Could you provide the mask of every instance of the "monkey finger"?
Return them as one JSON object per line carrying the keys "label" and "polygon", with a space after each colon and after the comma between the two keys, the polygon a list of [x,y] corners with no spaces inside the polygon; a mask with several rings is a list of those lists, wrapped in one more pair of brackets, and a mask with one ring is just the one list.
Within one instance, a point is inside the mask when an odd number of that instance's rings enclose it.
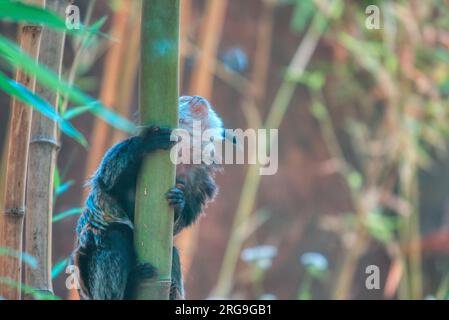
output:
{"label": "monkey finger", "polygon": [[184,191],[182,189],[175,187],[171,189],[165,194],[167,195],[171,195],[169,194],[184,196]]}
{"label": "monkey finger", "polygon": [[182,209],[183,207],[183,203],[185,202],[181,201],[170,201],[168,202],[169,206],[176,208],[180,208]]}
{"label": "monkey finger", "polygon": [[180,196],[172,196],[170,195],[166,197],[166,199],[169,203],[171,202],[180,203],[185,201],[184,197]]}
{"label": "monkey finger", "polygon": [[166,195],[167,200],[168,199],[180,199],[184,200],[184,196],[183,194],[169,193]]}

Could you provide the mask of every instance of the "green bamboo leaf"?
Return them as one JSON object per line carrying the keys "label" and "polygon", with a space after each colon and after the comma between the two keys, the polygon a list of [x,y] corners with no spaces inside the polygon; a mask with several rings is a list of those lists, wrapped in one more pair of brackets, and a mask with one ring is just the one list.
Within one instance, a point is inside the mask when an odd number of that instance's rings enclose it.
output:
{"label": "green bamboo leaf", "polygon": [[32,92],[26,87],[19,83],[11,79],[7,78],[4,74],[0,72],[0,88],[8,94],[13,96],[32,107],[47,117],[57,122],[60,128],[64,133],[73,138],[77,141],[84,146],[86,146],[87,142],[83,135],[72,126],[68,121],[64,119],[56,112],[52,106],[40,97]]}
{"label": "green bamboo leaf", "polygon": [[52,71],[45,66],[37,64],[30,56],[22,51],[15,43],[0,35],[0,56],[4,58],[10,65],[23,70],[27,73],[35,76],[38,81],[44,86],[54,91],[59,91],[60,94],[65,95],[73,102],[84,105],[93,105],[91,112],[104,120],[113,126],[126,132],[134,133],[136,129],[135,125],[130,121],[113,112],[107,108],[98,101],[87,95],[74,86],[62,80]]}
{"label": "green bamboo leaf", "polygon": [[301,83],[309,87],[311,90],[316,91],[320,90],[324,85],[326,81],[325,74],[324,76],[323,72],[318,71],[314,72],[307,72],[305,71],[300,74],[291,73],[287,74],[287,79],[291,81],[295,81],[296,82]]}
{"label": "green bamboo leaf", "polygon": [[363,176],[358,172],[354,170],[348,174],[346,178],[347,180],[347,182],[351,189],[355,190],[359,190],[362,188],[363,184]]}
{"label": "green bamboo leaf", "polygon": [[316,10],[315,7],[314,2],[310,0],[296,0],[296,3],[294,11],[291,22],[291,28],[296,32],[302,32],[305,28],[309,22]]}
{"label": "green bamboo leaf", "polygon": [[56,222],[68,217],[81,214],[83,212],[83,208],[73,208],[66,211],[62,212],[58,214],[53,217],[52,222]]}
{"label": "green bamboo leaf", "polygon": [[0,277],[0,283],[16,288],[21,288],[22,291],[26,294],[31,294],[37,300],[61,300],[61,298],[57,296],[47,292],[44,292],[36,288],[29,286],[6,277]]}
{"label": "green bamboo leaf", "polygon": [[55,188],[55,192],[56,196],[59,196],[68,190],[74,183],[74,181],[72,180],[70,180],[64,183],[60,184],[59,184],[57,188]]}
{"label": "green bamboo leaf", "polygon": [[105,23],[107,19],[107,16],[104,16],[102,17],[96,21],[89,27],[91,31],[95,32],[93,33],[98,33],[101,28]]}
{"label": "green bamboo leaf", "polygon": [[326,107],[319,101],[313,101],[311,109],[311,111],[313,115],[317,120],[322,121],[328,116],[328,112]]}
{"label": "green bamboo leaf", "polygon": [[52,269],[51,274],[51,278],[54,279],[64,270],[67,265],[69,261],[69,259],[67,258],[58,262]]}
{"label": "green bamboo leaf", "polygon": [[56,193],[61,184],[61,178],[60,173],[58,167],[56,167],[54,173],[53,184],[54,182],[54,189],[55,193]]}
{"label": "green bamboo leaf", "polygon": [[21,253],[9,248],[0,247],[0,255],[5,255],[17,258],[18,259],[22,259],[22,261],[29,265],[31,268],[35,269],[38,267],[38,263],[36,258],[25,252]]}
{"label": "green bamboo leaf", "polygon": [[397,217],[392,216],[388,216],[379,211],[374,211],[368,213],[363,221],[366,228],[371,235],[377,240],[387,244],[391,242],[398,227],[398,221]]}
{"label": "green bamboo leaf", "polygon": [[92,105],[80,106],[71,108],[66,111],[63,116],[64,119],[69,120],[82,114],[83,114],[88,111],[91,111],[95,106],[91,104]]}
{"label": "green bamboo leaf", "polygon": [[57,29],[63,30],[67,29],[65,21],[63,19],[53,12],[37,6],[31,5],[16,1],[4,0],[0,2],[0,19],[8,21],[19,22],[24,22],[40,24],[44,24],[49,27]]}
{"label": "green bamboo leaf", "polygon": [[448,53],[447,49],[439,48],[437,48],[433,50],[432,53],[435,58],[436,59],[440,60],[443,62],[449,62],[449,51]]}

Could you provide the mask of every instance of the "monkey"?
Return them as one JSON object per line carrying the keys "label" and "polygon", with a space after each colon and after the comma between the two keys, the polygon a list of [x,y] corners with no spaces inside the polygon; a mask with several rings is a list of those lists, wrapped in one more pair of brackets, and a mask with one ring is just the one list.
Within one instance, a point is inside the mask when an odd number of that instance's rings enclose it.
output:
{"label": "monkey", "polygon": [[[79,294],[82,299],[103,300],[120,300],[133,299],[138,283],[144,279],[156,277],[157,271],[151,264],[138,262],[133,244],[134,215],[136,183],[144,157],[159,149],[167,150],[174,146],[175,142],[171,140],[172,129],[152,126],[143,129],[140,133],[117,144],[107,151],[97,169],[88,182],[90,192],[86,200],[85,207],[78,221],[76,229],[76,246],[72,254],[72,261],[79,271]],[[174,235],[195,222],[203,211],[208,202],[212,201],[218,192],[218,187],[214,179],[215,173],[221,170],[221,166],[215,163],[207,164],[202,162],[198,164],[177,164],[176,184],[166,193],[166,199],[174,211]],[[214,129],[223,130],[222,122],[207,100],[198,96],[184,96],[179,98],[179,127],[191,132],[194,121],[201,121],[202,129]],[[178,250],[173,247],[170,299],[185,299],[179,254]]]}

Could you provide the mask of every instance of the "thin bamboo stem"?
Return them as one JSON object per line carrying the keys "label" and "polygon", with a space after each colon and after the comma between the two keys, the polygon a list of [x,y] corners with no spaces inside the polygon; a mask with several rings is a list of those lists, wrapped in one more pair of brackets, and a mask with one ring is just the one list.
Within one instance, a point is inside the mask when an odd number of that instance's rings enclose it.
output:
{"label": "thin bamboo stem", "polygon": [[418,191],[417,168],[415,163],[413,163],[415,159],[410,159],[408,165],[402,173],[401,192],[404,199],[408,199],[411,205],[410,214],[402,219],[402,223],[399,232],[403,248],[408,248],[404,254],[405,266],[404,275],[401,284],[401,292],[402,298],[413,299],[422,299],[422,265],[421,239],[419,227],[419,198]]}
{"label": "thin bamboo stem", "polygon": [[4,140],[2,142],[2,146],[0,158],[0,207],[0,211],[4,209],[5,185],[6,166],[8,150],[8,141],[9,123],[7,123],[6,127]]}
{"label": "thin bamboo stem", "polygon": [[[28,159],[29,163],[28,168],[29,173],[27,183],[27,215],[25,221],[25,248],[27,253],[35,257],[38,262],[38,268],[32,268],[25,264],[25,284],[41,291],[52,293],[51,264],[52,219],[53,209],[53,177],[56,164],[57,151],[59,146],[56,122],[38,113],[34,113],[32,121],[30,145]],[[45,28],[42,33],[42,42],[39,54],[39,63],[47,66],[58,74],[61,75],[62,61],[65,38],[65,33]],[[64,16],[66,6],[71,2],[64,0],[46,0],[46,8],[58,13],[60,16]],[[58,101],[57,93],[38,85],[35,93],[56,106]],[[34,295],[26,295],[26,299],[32,299]]]}
{"label": "thin bamboo stem", "polygon": [[[9,142],[9,149],[7,158],[4,211],[0,217],[0,247],[6,247],[14,250],[21,254],[22,250],[23,224],[25,213],[25,192],[29,145],[32,112],[31,108],[13,97],[10,121]],[[0,276],[5,277],[17,282],[17,286],[0,286],[0,296],[12,300],[21,298],[21,276],[22,272],[21,259],[16,258],[4,255],[0,257]],[[19,41],[21,49],[32,57],[37,58],[39,51],[42,27],[37,25],[26,24],[20,27]],[[27,87],[33,92],[35,88],[35,78],[25,74],[22,70],[17,70],[16,77],[16,81]],[[41,0],[31,0],[27,3],[43,6],[44,2]]]}
{"label": "thin bamboo stem", "polygon": [[[71,66],[69,70],[67,81],[70,85],[73,85],[76,79],[79,65],[89,34],[85,32],[82,36],[79,42],[79,44],[75,51],[75,55]],[[86,25],[89,25],[92,17],[94,8],[97,0],[90,0],[83,23]],[[69,102],[68,96],[65,96],[61,106],[61,110],[65,111],[67,109]]]}
{"label": "thin bamboo stem", "polygon": [[353,243],[351,247],[346,249],[344,256],[343,261],[340,267],[341,271],[338,276],[336,282],[333,298],[337,300],[341,300],[348,299],[350,290],[352,286],[353,280],[354,275],[358,264],[359,259],[368,240],[368,235],[365,228],[361,225],[357,227],[356,234],[354,238]]}

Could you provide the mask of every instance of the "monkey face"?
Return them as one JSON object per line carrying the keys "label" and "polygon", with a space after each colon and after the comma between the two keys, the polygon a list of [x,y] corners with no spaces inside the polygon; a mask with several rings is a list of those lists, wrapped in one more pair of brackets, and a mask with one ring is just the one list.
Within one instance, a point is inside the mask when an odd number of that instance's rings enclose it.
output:
{"label": "monkey face", "polygon": [[223,125],[220,117],[216,114],[211,105],[206,99],[200,96],[183,96],[179,98],[179,119],[180,128],[191,132],[193,127],[193,121],[200,121],[202,130],[211,129],[223,129]]}

